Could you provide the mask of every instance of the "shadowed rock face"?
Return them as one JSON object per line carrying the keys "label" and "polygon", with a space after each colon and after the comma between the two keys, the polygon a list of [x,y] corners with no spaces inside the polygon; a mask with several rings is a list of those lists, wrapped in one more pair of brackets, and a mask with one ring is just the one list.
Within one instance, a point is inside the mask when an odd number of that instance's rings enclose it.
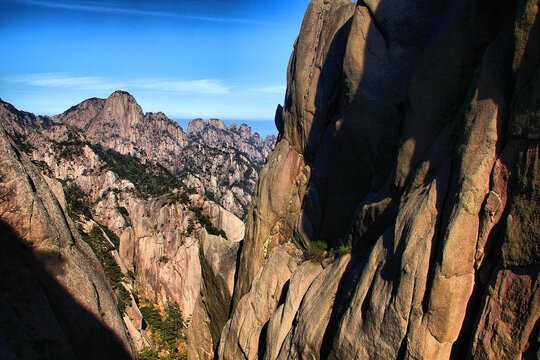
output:
{"label": "shadowed rock face", "polygon": [[[285,104],[275,117],[281,135],[261,173],[237,267],[233,307],[222,330],[218,350],[212,342],[194,344],[207,358],[234,359],[440,359],[535,358],[539,357],[540,277],[539,150],[540,38],[537,1],[470,2],[464,1],[311,1],[289,64]],[[300,253],[315,241],[326,241],[330,247],[351,246],[351,254],[326,258],[320,265],[304,261]],[[205,312],[205,321],[212,323],[212,314]]]}
{"label": "shadowed rock face", "polygon": [[126,359],[134,356],[112,291],[99,262],[87,244],[83,241],[66,213],[66,204],[61,185],[55,181],[41,175],[25,154],[21,153],[0,126],[0,237],[2,244],[0,274],[0,357],[10,359],[72,358],[85,359]]}
{"label": "shadowed rock face", "polygon": [[188,340],[188,353],[191,358],[212,359],[217,349],[222,329],[228,319],[234,287],[235,273],[236,269],[235,265],[240,247],[240,242],[230,242],[219,237],[206,234],[204,231],[199,233],[200,245],[199,255],[203,280],[200,287],[200,292],[187,334]]}

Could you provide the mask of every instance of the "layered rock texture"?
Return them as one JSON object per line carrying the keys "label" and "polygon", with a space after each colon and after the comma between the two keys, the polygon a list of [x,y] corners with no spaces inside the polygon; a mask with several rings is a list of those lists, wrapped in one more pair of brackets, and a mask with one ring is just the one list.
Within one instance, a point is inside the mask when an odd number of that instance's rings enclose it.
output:
{"label": "layered rock texture", "polygon": [[[239,217],[245,217],[252,202],[252,197],[259,172],[269,151],[273,149],[276,139],[275,135],[270,135],[264,140],[247,125],[243,123],[239,128],[235,123],[228,128],[221,120],[211,119],[205,122],[201,119],[196,119],[190,122],[186,134],[178,124],[162,113],[145,113],[132,96],[128,92],[116,91],[106,99],[93,98],[84,101],[52,119],[54,122],[66,124],[80,131],[90,143],[97,144],[124,154],[128,154],[144,161],[157,162],[182,179],[201,194],[209,196]],[[39,122],[30,114],[26,123],[47,124],[46,120],[50,119],[38,117]]]}
{"label": "layered rock texture", "polygon": [[[493,2],[447,1],[381,1],[313,0],[308,8],[289,65],[285,104],[277,109],[278,142],[261,173],[237,263],[203,268],[203,283],[209,281],[220,289],[202,290],[189,328],[191,359],[535,359],[539,357],[540,277],[539,207],[540,41],[538,2],[529,0]],[[200,253],[203,263],[227,250],[217,246]],[[323,243],[329,246],[322,259],[312,253]],[[233,272],[227,279],[215,280],[220,274]],[[231,294],[230,278],[236,280]]]}
{"label": "layered rock texture", "polygon": [[[7,135],[0,125],[0,237],[2,245],[0,272],[0,357],[6,359],[97,359],[125,359],[134,357],[131,343],[128,337],[112,290],[101,266],[91,249],[81,238],[69,216],[61,184],[50,178],[41,174],[39,170]],[[23,118],[33,120],[32,116],[25,114]]]}

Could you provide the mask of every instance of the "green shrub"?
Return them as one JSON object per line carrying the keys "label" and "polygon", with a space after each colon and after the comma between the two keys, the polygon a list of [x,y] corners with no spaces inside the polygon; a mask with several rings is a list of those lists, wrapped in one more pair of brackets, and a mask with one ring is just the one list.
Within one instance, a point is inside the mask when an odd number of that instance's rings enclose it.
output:
{"label": "green shrub", "polygon": [[187,193],[185,192],[181,192],[183,193],[172,193],[168,195],[168,199],[171,204],[173,204],[179,202],[182,204],[187,205],[189,205],[190,201],[190,199]]}
{"label": "green shrub", "polygon": [[106,168],[114,172],[122,179],[126,179],[132,182],[140,194],[155,196],[160,196],[172,191],[174,189],[182,186],[180,180],[164,167],[160,164],[156,162],[148,162],[143,164],[140,159],[133,156],[121,154],[111,149],[105,149],[99,145],[91,145],[94,152],[99,155],[102,160],[106,163]]}
{"label": "green shrub", "polygon": [[163,255],[159,260],[160,263],[164,263],[164,264],[168,263],[169,260],[167,256]]}
{"label": "green shrub", "polygon": [[72,159],[76,157],[79,157],[83,155],[83,148],[86,143],[83,142],[77,139],[69,139],[64,141],[56,143],[55,146],[56,153],[59,158]]}
{"label": "green shrub", "polygon": [[137,355],[139,360],[159,360],[158,352],[154,349],[149,347],[145,347],[140,350],[139,350]]}
{"label": "green shrub", "polygon": [[352,247],[350,246],[340,246],[336,252],[337,254],[341,256],[341,255],[350,254],[352,249]]}
{"label": "green shrub", "polygon": [[89,245],[101,264],[107,278],[117,297],[119,309],[123,312],[125,308],[129,303],[126,297],[130,295],[125,289],[122,284],[126,279],[120,268],[113,258],[110,253],[111,248],[109,243],[106,239],[98,226],[94,226],[87,235],[81,230],[81,235],[84,241]]}
{"label": "green shrub", "polygon": [[162,325],[162,320],[161,315],[158,309],[157,309],[151,305],[145,305],[139,307],[140,311],[143,316],[143,318],[148,325],[155,329],[160,329]]}
{"label": "green shrub", "polygon": [[[200,208],[192,208],[191,210],[195,213],[195,217],[199,222],[202,227],[205,228],[208,233],[208,234],[221,236],[226,239],[227,239],[227,235],[226,234],[223,230],[219,229],[216,228],[212,223],[208,217],[202,214],[202,209]],[[188,225],[188,234],[192,232],[189,231],[190,229]]]}
{"label": "green shrub", "polygon": [[192,235],[195,229],[192,219],[188,219],[188,226],[186,230],[186,231],[188,235]]}
{"label": "green shrub", "polygon": [[167,343],[171,347],[177,347],[177,340],[183,335],[182,333],[184,324],[184,320],[179,306],[177,303],[170,303],[167,308],[165,318],[162,323],[161,330],[161,337],[163,341]]}
{"label": "green shrub", "polygon": [[310,248],[308,251],[308,259],[315,262],[322,262],[329,252],[325,250],[329,249],[328,248],[328,244],[324,241],[316,241],[312,243],[311,242]]}
{"label": "green shrub", "polygon": [[71,184],[70,186],[64,186],[64,192],[65,196],[68,206],[68,213],[73,220],[78,220],[81,215],[87,218],[91,218],[92,216],[90,209],[91,203],[87,195],[83,192],[81,188],[75,184]]}
{"label": "green shrub", "polygon": [[131,304],[131,297],[129,292],[121,285],[115,290],[115,294],[117,297],[118,303],[118,307],[120,311],[121,314],[125,313],[126,308],[130,306]]}
{"label": "green shrub", "polygon": [[163,316],[157,308],[150,304],[139,307],[144,319],[149,326],[154,338],[157,339],[156,344],[158,354],[165,353],[165,359],[184,359],[187,354],[178,352],[179,342],[185,340],[184,332],[185,322],[178,303],[168,303]]}
{"label": "green shrub", "polygon": [[23,239],[25,240],[22,240],[23,245],[28,249],[32,249],[34,246],[34,245],[33,241],[28,239]]}
{"label": "green shrub", "polygon": [[206,194],[207,199],[213,202],[217,202],[215,196],[215,194],[214,193],[210,191],[206,191],[206,192],[205,196]]}
{"label": "green shrub", "polygon": [[183,192],[180,197],[180,201],[182,204],[187,205],[190,203],[190,199],[187,193],[185,192]]}

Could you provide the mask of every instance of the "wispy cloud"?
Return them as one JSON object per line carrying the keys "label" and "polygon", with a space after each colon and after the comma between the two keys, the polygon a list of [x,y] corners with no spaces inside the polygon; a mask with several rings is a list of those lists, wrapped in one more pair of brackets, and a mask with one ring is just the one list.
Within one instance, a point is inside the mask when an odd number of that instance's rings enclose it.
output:
{"label": "wispy cloud", "polygon": [[13,76],[4,78],[5,81],[17,83],[22,83],[30,86],[59,88],[59,87],[89,90],[105,90],[125,87],[125,84],[117,82],[113,82],[101,77],[73,77],[66,73],[43,73],[39,74],[33,74],[18,76]]}
{"label": "wispy cloud", "polygon": [[215,79],[207,79],[183,81],[163,79],[143,79],[131,83],[134,88],[152,89],[169,92],[192,93],[215,94],[228,94],[230,91],[230,87],[225,86]]}
{"label": "wispy cloud", "polygon": [[134,89],[152,89],[150,90],[172,93],[183,93],[204,94],[221,95],[228,94],[231,88],[221,84],[219,80],[215,79],[184,80],[155,78],[146,78],[127,81],[116,81],[102,77],[81,77],[73,76],[68,73],[44,73],[40,74],[34,74],[6,77],[1,80],[13,83],[21,83],[29,86],[59,88],[66,88],[83,90],[104,91],[113,91],[119,89],[133,90]]}
{"label": "wispy cloud", "polygon": [[205,16],[183,13],[175,11],[160,11],[129,7],[125,7],[108,3],[100,2],[71,2],[57,1],[35,0],[22,0],[23,3],[44,7],[68,10],[77,11],[94,12],[124,15],[131,15],[176,18],[190,20],[213,22],[232,23],[240,23],[258,25],[275,25],[277,24],[256,19],[243,18],[225,17]]}

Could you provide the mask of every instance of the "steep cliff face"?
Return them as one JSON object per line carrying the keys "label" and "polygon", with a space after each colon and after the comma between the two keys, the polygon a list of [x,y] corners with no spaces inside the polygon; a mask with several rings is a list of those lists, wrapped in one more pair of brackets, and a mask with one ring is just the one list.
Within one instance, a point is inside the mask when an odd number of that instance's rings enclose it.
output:
{"label": "steep cliff face", "polygon": [[[198,253],[199,244],[191,227],[195,229],[202,215],[217,229],[221,229],[230,241],[238,242],[244,237],[244,225],[240,219],[217,204],[197,194],[188,195],[182,190],[172,188],[156,189],[165,195],[159,195],[149,190],[148,184],[138,178],[139,174],[149,172],[151,168],[139,163],[135,171],[127,171],[137,159],[120,157],[90,144],[82,133],[64,124],[57,124],[42,132],[32,133],[24,142],[33,160],[50,176],[63,182],[68,191],[77,191],[76,204],[69,204],[73,215],[83,222],[93,220],[109,229],[119,237],[119,258],[127,270],[133,271],[146,297],[165,308],[169,302],[177,303],[186,318],[191,315],[200,286],[200,267]],[[165,172],[150,174],[155,182],[163,182]],[[174,179],[168,186],[181,188],[180,180]]]}
{"label": "steep cliff face", "polygon": [[259,172],[263,165],[267,155],[274,147],[276,139],[275,135],[269,135],[263,140],[258,133],[252,133],[252,129],[244,123],[238,127],[235,123],[228,127],[220,119],[210,119],[206,121],[199,119],[194,119],[188,125],[187,132],[189,144],[182,153],[182,166],[180,173],[188,179],[188,186],[196,188],[198,192],[216,199],[223,207],[244,219],[252,203],[253,195]]}
{"label": "steep cliff face", "polygon": [[[192,358],[296,359],[301,358],[359,359],[534,358],[539,356],[538,321],[540,315],[539,200],[539,60],[538,1],[477,2],[457,1],[311,1],[289,64],[285,103],[275,116],[280,138],[261,173],[238,264],[232,309],[218,341],[207,341],[192,350]],[[312,255],[325,243],[331,250]],[[212,313],[206,312],[207,322],[213,323]],[[192,332],[201,328],[194,318]]]}
{"label": "steep cliff face", "polygon": [[187,204],[174,200],[175,193],[147,200],[132,201],[126,205],[129,215],[126,226],[122,230],[120,237],[119,254],[126,267],[137,275],[137,280],[146,296],[162,307],[166,307],[167,303],[177,303],[186,319],[191,317],[200,290],[201,276],[201,266],[199,258],[200,238],[205,236],[197,234],[198,220],[194,209],[210,220],[215,227],[223,230],[227,237],[223,242],[234,244],[244,237],[244,225],[237,217],[212,202],[207,201],[198,195],[193,195]]}
{"label": "steep cliff face", "polygon": [[98,261],[89,246],[84,242],[67,214],[65,198],[60,183],[41,175],[39,171],[8,137],[0,126],[0,215],[2,247],[1,258],[0,301],[2,324],[0,328],[0,353],[3,358],[12,359],[18,358],[33,359],[45,358],[116,359],[134,357],[112,290]]}

